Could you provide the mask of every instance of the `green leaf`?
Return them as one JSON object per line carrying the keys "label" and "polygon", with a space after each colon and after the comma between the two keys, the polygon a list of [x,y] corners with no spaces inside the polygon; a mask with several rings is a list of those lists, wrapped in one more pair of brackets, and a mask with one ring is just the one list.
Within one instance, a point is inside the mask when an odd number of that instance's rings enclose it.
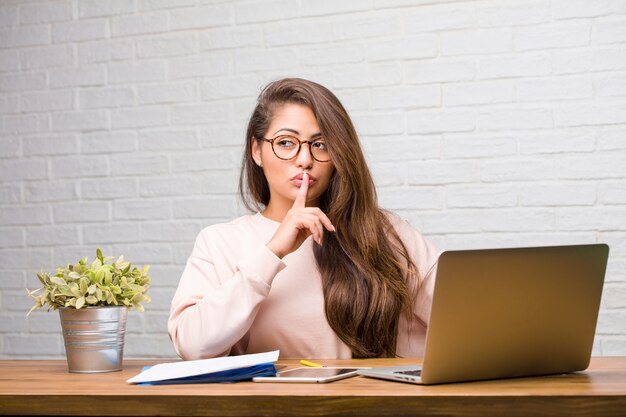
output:
{"label": "green leaf", "polygon": [[97,259],[99,259],[102,263],[103,257],[103,255],[100,248],[98,248],[96,249],[96,253]]}
{"label": "green leaf", "polygon": [[80,297],[76,300],[75,307],[76,305],[76,309],[80,309],[85,303],[85,297]]}
{"label": "green leaf", "polygon": [[67,285],[66,281],[63,278],[54,276],[49,280],[54,284],[59,286],[63,286]]}

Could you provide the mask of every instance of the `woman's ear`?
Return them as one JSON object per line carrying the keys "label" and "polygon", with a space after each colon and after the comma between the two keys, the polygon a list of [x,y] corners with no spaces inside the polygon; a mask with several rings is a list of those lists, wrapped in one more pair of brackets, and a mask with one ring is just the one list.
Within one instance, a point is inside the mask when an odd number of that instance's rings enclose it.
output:
{"label": "woman's ear", "polygon": [[251,137],[251,142],[252,156],[256,164],[260,167],[262,167],[262,148],[259,144],[259,142],[255,137]]}

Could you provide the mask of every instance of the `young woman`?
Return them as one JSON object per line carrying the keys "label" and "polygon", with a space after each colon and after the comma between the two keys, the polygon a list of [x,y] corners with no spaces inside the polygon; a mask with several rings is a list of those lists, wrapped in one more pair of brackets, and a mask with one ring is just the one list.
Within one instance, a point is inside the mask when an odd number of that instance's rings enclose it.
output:
{"label": "young woman", "polygon": [[409,357],[421,356],[429,317],[436,265],[439,251],[407,223],[378,206],[374,185],[351,120],[336,96],[323,86],[303,79],[284,79],[269,84],[261,93],[248,125],[240,178],[240,193],[247,208],[258,213],[238,218],[229,223],[209,226],[199,234],[172,302],[168,330],[177,352],[184,360],[260,352],[279,349],[281,358],[326,358]]}

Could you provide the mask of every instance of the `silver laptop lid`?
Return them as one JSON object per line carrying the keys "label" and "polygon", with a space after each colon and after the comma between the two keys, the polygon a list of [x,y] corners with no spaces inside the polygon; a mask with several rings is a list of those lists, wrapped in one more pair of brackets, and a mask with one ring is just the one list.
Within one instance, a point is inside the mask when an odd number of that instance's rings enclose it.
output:
{"label": "silver laptop lid", "polygon": [[440,256],[425,350],[422,377],[423,383],[436,383],[559,373],[586,369],[590,360],[609,249],[605,244],[457,251],[445,252]]}

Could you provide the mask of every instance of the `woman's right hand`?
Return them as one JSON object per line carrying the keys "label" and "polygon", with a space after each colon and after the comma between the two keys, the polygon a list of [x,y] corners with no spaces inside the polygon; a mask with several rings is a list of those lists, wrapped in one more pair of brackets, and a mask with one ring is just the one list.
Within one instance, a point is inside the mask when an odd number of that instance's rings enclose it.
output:
{"label": "woman's right hand", "polygon": [[307,238],[312,235],[315,242],[322,245],[323,241],[324,228],[331,232],[336,230],[329,219],[323,211],[317,207],[305,207],[309,183],[308,178],[308,174],[305,172],[296,198],[292,207],[284,218],[275,234],[266,245],[270,250],[280,258],[282,258],[298,249]]}

